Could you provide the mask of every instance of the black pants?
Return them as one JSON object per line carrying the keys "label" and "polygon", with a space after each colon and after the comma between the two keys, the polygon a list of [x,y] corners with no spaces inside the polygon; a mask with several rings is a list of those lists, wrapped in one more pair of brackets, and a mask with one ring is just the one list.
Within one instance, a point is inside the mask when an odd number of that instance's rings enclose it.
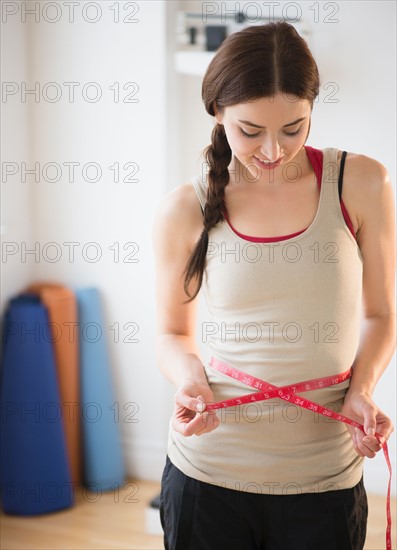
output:
{"label": "black pants", "polygon": [[259,494],[233,490],[202,482],[187,476],[174,466],[167,455],[166,464],[162,476],[160,500],[160,516],[164,534],[165,550],[362,550],[365,542],[368,510],[366,494],[362,479],[354,488],[317,493],[309,493],[289,495],[277,495]]}

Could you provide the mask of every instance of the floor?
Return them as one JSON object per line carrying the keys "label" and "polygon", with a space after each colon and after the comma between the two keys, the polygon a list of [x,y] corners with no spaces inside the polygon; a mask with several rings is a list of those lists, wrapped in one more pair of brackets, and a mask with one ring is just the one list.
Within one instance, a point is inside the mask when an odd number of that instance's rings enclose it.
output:
{"label": "floor", "polygon": [[[5,550],[26,550],[30,549],[43,550],[84,550],[88,549],[93,550],[164,550],[161,536],[148,535],[145,531],[145,509],[148,502],[160,492],[158,483],[138,481],[131,481],[119,492],[104,493],[100,495],[88,492],[82,489],[77,492],[75,505],[67,510],[34,517],[23,517],[4,514],[0,515],[0,549]],[[369,495],[370,514],[367,539],[365,550],[385,550],[385,497]],[[392,516],[395,526],[396,510],[396,499],[392,501]],[[393,533],[393,548],[397,548],[395,531]]]}

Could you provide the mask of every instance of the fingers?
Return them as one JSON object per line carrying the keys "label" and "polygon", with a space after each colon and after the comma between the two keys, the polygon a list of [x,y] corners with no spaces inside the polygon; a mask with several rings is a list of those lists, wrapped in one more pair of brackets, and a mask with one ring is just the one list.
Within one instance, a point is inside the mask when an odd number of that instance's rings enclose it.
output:
{"label": "fingers", "polygon": [[[369,439],[366,440],[366,444],[371,444],[371,440],[375,434],[377,423],[376,414],[377,416],[377,409],[370,403],[368,403],[363,406],[362,410],[364,431],[366,435]],[[361,430],[358,431],[362,433]]]}
{"label": "fingers", "polygon": [[206,409],[206,405],[204,401],[203,396],[200,395],[196,398],[189,395],[183,392],[176,394],[175,400],[177,404],[190,410],[201,413]]}
{"label": "fingers", "polygon": [[361,430],[359,428],[355,428],[354,433],[354,439],[356,451],[362,456],[373,458],[376,454],[382,448],[382,444],[380,442],[377,437],[373,436],[367,435]]}
{"label": "fingers", "polygon": [[358,446],[358,442],[355,430],[354,428],[347,426],[347,428],[349,432],[352,439],[353,447],[354,449],[357,453],[358,454],[363,457],[364,456]]}
{"label": "fingers", "polygon": [[344,414],[348,417],[353,418],[362,423],[362,429],[359,428],[347,427],[350,433],[355,451],[361,456],[372,458],[380,451],[394,429],[391,420],[381,411],[376,406],[370,398],[363,398],[360,395],[359,398],[345,400],[344,407]]}
{"label": "fingers", "polygon": [[182,419],[174,417],[172,425],[174,430],[182,434],[183,436],[188,437],[194,435],[201,435],[209,432],[215,429],[219,424],[219,418],[213,410],[208,412],[200,413],[196,413],[194,417],[190,419]]}
{"label": "fingers", "polygon": [[193,434],[198,436],[212,431],[219,425],[220,421],[215,411],[208,411],[210,412],[205,412],[200,416],[201,420],[201,428]]}
{"label": "fingers", "polygon": [[390,436],[393,432],[394,431],[394,427],[392,422],[391,419],[382,413],[381,412],[378,422],[378,427],[377,431],[381,436],[384,441],[388,440]]}
{"label": "fingers", "polygon": [[368,436],[361,430],[358,428],[347,428],[350,434],[352,439],[354,449],[359,456],[373,458],[376,454],[382,447],[379,441],[376,437]]}
{"label": "fingers", "polygon": [[175,411],[172,423],[173,429],[186,437],[194,435],[201,435],[209,432],[215,429],[219,424],[219,419],[215,411],[206,411],[206,404],[203,395],[199,395],[196,397],[192,397],[182,390],[175,395]]}

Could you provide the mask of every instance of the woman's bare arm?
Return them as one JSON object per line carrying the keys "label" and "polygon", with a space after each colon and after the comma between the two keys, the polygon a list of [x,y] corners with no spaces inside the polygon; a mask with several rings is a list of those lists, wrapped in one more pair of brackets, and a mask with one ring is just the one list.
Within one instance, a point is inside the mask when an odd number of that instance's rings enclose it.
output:
{"label": "woman's bare arm", "polygon": [[360,416],[359,420],[363,423],[367,437],[359,430],[350,430],[357,451],[363,455],[373,457],[375,452],[379,450],[376,438],[372,437],[376,430],[387,438],[393,430],[392,422],[377,408],[371,397],[378,381],[388,364],[394,352],[396,328],[395,321],[395,219],[393,191],[389,175],[385,167],[378,162],[363,155],[356,155],[350,163],[346,162],[346,172],[350,172],[345,203],[348,210],[354,212],[358,226],[357,239],[363,259],[363,298],[364,328],[359,347],[353,366],[353,373],[349,390],[346,396],[344,410],[346,415]]}
{"label": "woman's bare arm", "polygon": [[[204,403],[213,401],[213,395],[208,383],[196,343],[195,333],[197,298],[188,304],[182,303],[188,299],[183,287],[184,277],[183,273],[188,259],[202,231],[202,217],[199,203],[192,184],[187,184],[178,187],[164,198],[157,211],[153,231],[153,247],[155,255],[156,269],[157,334],[156,343],[156,353],[158,365],[163,374],[177,387],[173,427],[185,435],[197,435],[213,430],[218,424],[217,417],[213,412],[202,415],[196,413],[205,409]],[[194,290],[197,281],[192,281],[190,292]]]}

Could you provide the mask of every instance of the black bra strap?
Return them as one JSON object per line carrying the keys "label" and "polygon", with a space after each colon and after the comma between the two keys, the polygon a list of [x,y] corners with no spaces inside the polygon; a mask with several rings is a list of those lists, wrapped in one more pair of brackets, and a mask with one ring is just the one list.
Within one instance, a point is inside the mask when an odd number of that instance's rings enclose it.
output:
{"label": "black bra strap", "polygon": [[345,160],[347,153],[346,151],[343,151],[341,159],[339,174],[338,185],[339,199],[341,200],[342,195],[343,179],[343,175]]}

